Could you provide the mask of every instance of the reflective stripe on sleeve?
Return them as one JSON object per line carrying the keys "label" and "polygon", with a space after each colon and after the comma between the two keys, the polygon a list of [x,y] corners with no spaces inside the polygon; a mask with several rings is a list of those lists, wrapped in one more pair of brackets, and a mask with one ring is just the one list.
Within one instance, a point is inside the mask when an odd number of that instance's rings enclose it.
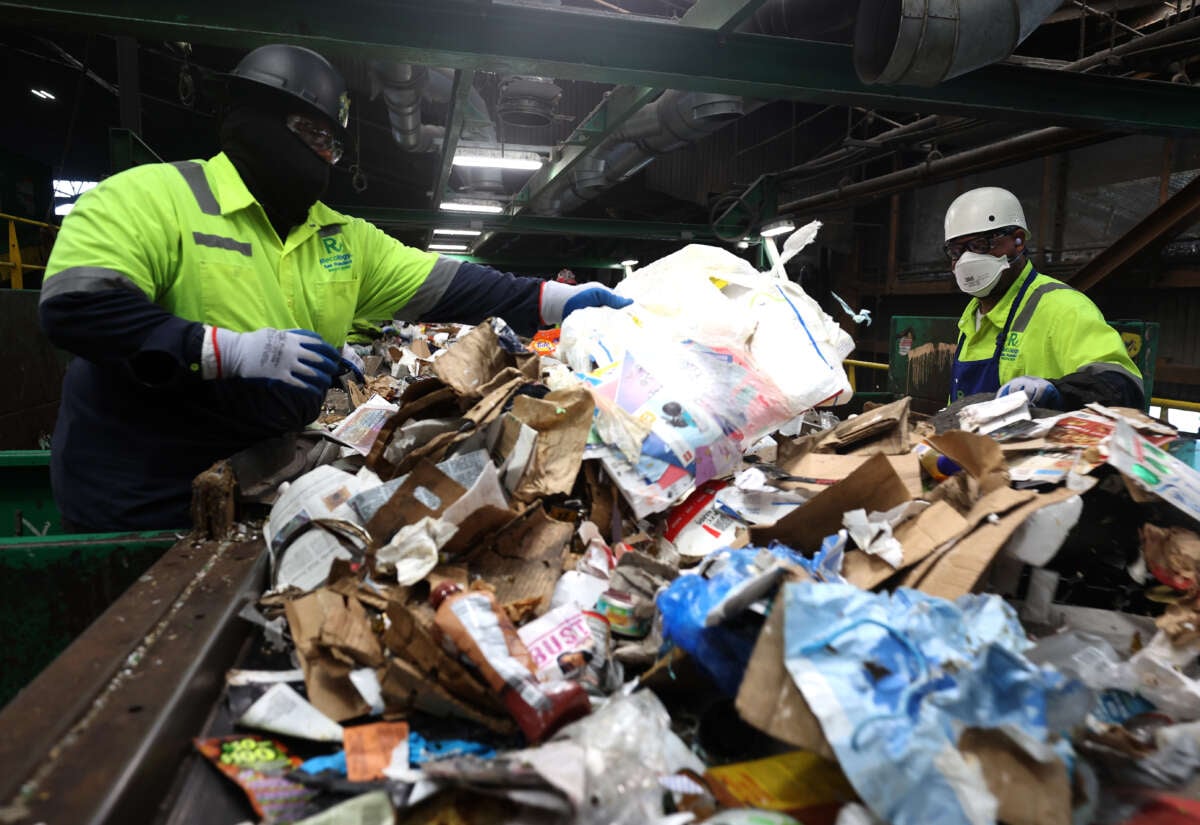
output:
{"label": "reflective stripe on sleeve", "polygon": [[416,321],[434,308],[445,293],[460,267],[460,262],[440,255],[425,280],[410,300],[395,315],[395,320],[408,321]]}
{"label": "reflective stripe on sleeve", "polygon": [[1106,372],[1115,372],[1125,376],[1137,383],[1144,393],[1145,389],[1142,378],[1133,373],[1125,367],[1119,364],[1108,362],[1095,362],[1081,367],[1078,372],[1089,374],[1098,374]]}
{"label": "reflective stripe on sleeve", "polygon": [[117,270],[103,267],[79,266],[62,270],[46,278],[42,286],[39,304],[63,294],[83,292],[87,293],[118,289],[128,289],[143,292],[126,274]]}

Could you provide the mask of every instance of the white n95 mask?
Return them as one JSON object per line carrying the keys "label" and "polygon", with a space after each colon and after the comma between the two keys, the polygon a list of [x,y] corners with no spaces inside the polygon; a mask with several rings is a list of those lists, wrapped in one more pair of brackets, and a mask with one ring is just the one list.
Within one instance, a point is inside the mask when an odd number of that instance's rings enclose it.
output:
{"label": "white n95 mask", "polygon": [[979,298],[988,296],[1010,265],[1006,258],[967,251],[955,262],[954,271],[957,284],[960,290],[974,297]]}

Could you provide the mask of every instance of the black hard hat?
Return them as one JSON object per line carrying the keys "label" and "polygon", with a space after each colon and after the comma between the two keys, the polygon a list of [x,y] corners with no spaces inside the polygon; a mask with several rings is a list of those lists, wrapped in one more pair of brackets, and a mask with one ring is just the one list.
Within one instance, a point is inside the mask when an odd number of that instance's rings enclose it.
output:
{"label": "black hard hat", "polygon": [[230,74],[230,87],[246,82],[281,91],[302,101],[334,122],[339,127],[344,129],[348,123],[349,97],[345,82],[341,74],[321,55],[307,48],[283,44],[271,44],[257,48],[245,56]]}

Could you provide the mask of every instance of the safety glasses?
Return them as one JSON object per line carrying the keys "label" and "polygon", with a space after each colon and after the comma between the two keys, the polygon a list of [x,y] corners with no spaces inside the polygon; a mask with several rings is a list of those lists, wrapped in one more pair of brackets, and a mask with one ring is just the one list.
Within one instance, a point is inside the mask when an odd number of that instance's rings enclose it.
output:
{"label": "safety glasses", "polygon": [[318,155],[332,165],[337,163],[343,155],[343,145],[332,129],[325,126],[312,118],[298,114],[293,114],[286,117],[286,126]]}
{"label": "safety glasses", "polygon": [[955,262],[967,251],[979,254],[985,254],[990,253],[999,239],[1013,234],[1014,228],[1008,227],[968,239],[951,241],[944,244],[943,249],[950,262]]}

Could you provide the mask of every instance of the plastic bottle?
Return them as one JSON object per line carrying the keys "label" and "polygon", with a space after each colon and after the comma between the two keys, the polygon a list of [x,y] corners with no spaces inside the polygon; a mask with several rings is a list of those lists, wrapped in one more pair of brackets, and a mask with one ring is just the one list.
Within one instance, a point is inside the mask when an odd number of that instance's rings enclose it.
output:
{"label": "plastic bottle", "polygon": [[925,442],[917,443],[914,451],[918,457],[920,465],[933,480],[940,483],[956,473],[961,472],[962,468],[931,445]]}
{"label": "plastic bottle", "polygon": [[436,611],[434,629],[435,635],[472,663],[490,687],[496,691],[530,744],[540,742],[566,724],[590,712],[590,702],[586,693],[578,683],[566,681],[539,683],[536,678],[532,658],[511,622],[497,604],[493,595],[483,591],[465,591],[455,582],[443,582],[430,594],[430,602]]}

